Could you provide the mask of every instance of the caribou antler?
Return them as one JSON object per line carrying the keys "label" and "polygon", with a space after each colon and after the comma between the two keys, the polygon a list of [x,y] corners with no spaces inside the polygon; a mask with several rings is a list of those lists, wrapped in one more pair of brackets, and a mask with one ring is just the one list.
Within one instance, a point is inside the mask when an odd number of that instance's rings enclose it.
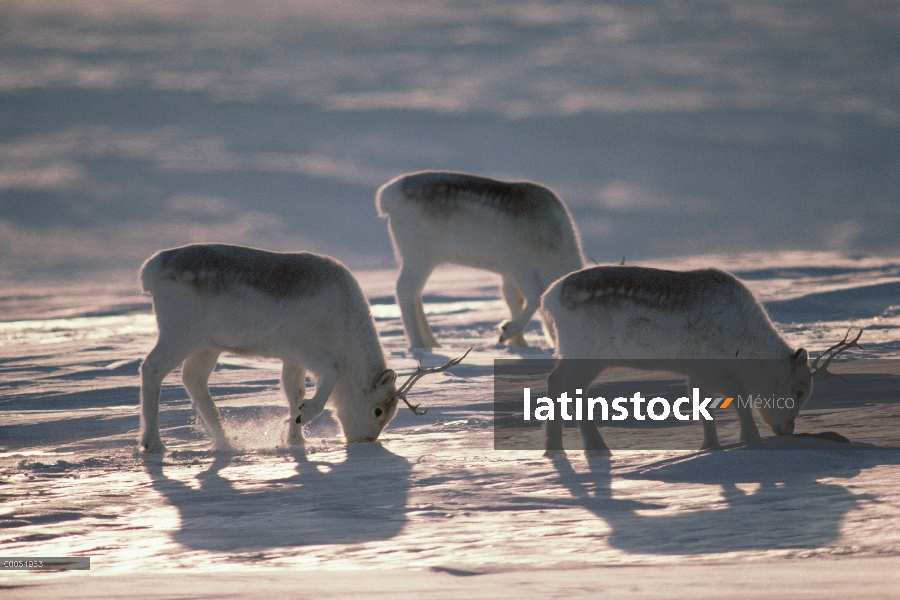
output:
{"label": "caribou antler", "polygon": [[[830,376],[839,376],[832,373],[827,370],[828,366],[837,355],[852,347],[863,349],[857,343],[862,334],[863,330],[861,329],[858,334],[853,340],[848,342],[849,335],[852,329],[848,329],[847,333],[842,340],[828,349],[818,355],[810,368],[812,375],[819,375],[827,379]],[[826,357],[821,367],[818,366],[818,361],[824,357]]]}
{"label": "caribou antler", "polygon": [[417,381],[425,375],[444,371],[460,363],[468,354],[473,349],[470,347],[465,354],[448,362],[443,366],[425,369],[419,364],[416,372],[411,375],[408,380],[401,385],[396,392],[396,397],[403,401],[415,415],[420,416],[427,413],[427,408],[419,412],[418,408],[421,404],[413,405],[407,400],[406,395]]}

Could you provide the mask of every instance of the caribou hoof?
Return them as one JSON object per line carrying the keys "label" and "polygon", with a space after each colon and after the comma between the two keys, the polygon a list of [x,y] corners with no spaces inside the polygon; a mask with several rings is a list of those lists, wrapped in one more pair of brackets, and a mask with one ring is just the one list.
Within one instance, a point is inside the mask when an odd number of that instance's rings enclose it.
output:
{"label": "caribou hoof", "polygon": [[323,412],[325,406],[318,406],[310,402],[305,402],[300,404],[299,409],[300,413],[296,419],[296,424],[308,424]]}
{"label": "caribou hoof", "polygon": [[143,439],[139,445],[141,452],[150,454],[163,453],[167,452],[167,448],[162,441],[160,437]]}
{"label": "caribou hoof", "polygon": [[612,453],[609,448],[594,448],[590,449],[585,449],[585,456],[590,457],[595,457],[612,456]]}

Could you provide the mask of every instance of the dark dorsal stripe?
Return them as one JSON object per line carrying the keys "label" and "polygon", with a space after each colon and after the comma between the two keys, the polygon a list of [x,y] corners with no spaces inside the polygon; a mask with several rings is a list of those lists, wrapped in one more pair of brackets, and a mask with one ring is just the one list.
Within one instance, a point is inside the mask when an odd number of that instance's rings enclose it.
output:
{"label": "dark dorsal stripe", "polygon": [[605,305],[623,302],[629,302],[662,310],[685,310],[723,292],[730,293],[739,283],[731,275],[715,269],[681,272],[639,267],[616,266],[588,268],[571,274],[565,278],[561,292],[562,304],[571,309],[583,304],[594,303]]}
{"label": "dark dorsal stripe", "polygon": [[526,216],[539,217],[560,204],[559,200],[549,189],[530,182],[506,182],[465,174],[424,172],[407,176],[402,183],[403,194],[409,200],[422,204],[426,211],[433,214],[449,214],[463,209],[468,204],[477,204],[490,207],[511,216]]}
{"label": "dark dorsal stripe", "polygon": [[308,253],[278,253],[236,246],[222,245],[196,245],[160,252],[162,273],[164,277],[175,279],[208,293],[221,294],[241,284],[277,298],[311,294],[339,279],[343,268],[335,261],[327,257]]}

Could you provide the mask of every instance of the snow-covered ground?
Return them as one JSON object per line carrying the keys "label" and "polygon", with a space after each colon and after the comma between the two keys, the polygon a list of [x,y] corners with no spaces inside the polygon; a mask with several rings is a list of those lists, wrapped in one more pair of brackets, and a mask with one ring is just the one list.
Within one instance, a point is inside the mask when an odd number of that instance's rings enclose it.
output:
{"label": "snow-covered ground", "polygon": [[[900,597],[898,451],[860,449],[898,445],[893,378],[867,378],[884,402],[859,408],[835,387],[819,386],[798,421],[799,432],[837,431],[852,440],[849,446],[814,438],[780,439],[794,450],[752,453],[737,444],[734,423],[719,426],[724,452],[619,452],[609,461],[588,462],[580,452],[549,462],[539,450],[495,451],[492,434],[493,359],[551,356],[533,322],[526,352],[494,345],[505,310],[493,276],[447,267],[431,282],[426,304],[444,348],[432,353],[408,352],[393,295],[395,264],[389,237],[373,203],[376,187],[406,171],[445,169],[540,182],[556,190],[572,212],[588,260],[682,268],[713,265],[735,272],[761,297],[789,343],[820,352],[853,327],[866,328],[857,358],[900,359],[900,163],[897,49],[900,45],[900,11],[895,2],[865,2],[538,0],[279,0],[139,3],[110,0],[3,0],[0,4],[0,556],[81,555],[93,558],[90,573],[0,572],[0,597],[238,597],[246,595],[348,597],[353,589],[393,598],[588,596],[604,590],[610,597]],[[176,372],[163,390],[162,435],[173,452],[161,457],[136,454],[138,366],[156,339],[149,298],[138,293],[135,270],[151,252],[192,242],[216,242],[332,254],[357,271],[370,299],[390,365],[404,374],[421,362],[434,366],[475,347],[463,365],[420,382],[413,393],[430,411],[421,418],[403,410],[375,444],[345,448],[337,422],[326,413],[311,425],[306,453],[280,445],[287,409],[278,389],[279,369],[273,362],[224,356],[211,383],[229,431],[245,450],[229,455],[211,453]],[[689,442],[701,433],[686,426],[677,433]]]}
{"label": "snow-covered ground", "polygon": [[[389,364],[403,373],[441,363],[474,346],[465,363],[417,383],[414,399],[430,409],[424,417],[401,410],[376,443],[344,446],[338,423],[326,412],[308,427],[306,452],[284,447],[281,440],[287,409],[279,391],[277,362],[224,355],[211,380],[212,393],[241,452],[214,454],[175,372],[163,389],[162,436],[172,452],[160,457],[136,451],[140,361],[156,341],[149,297],[140,295],[135,282],[4,285],[0,307],[0,557],[91,556],[91,571],[60,573],[0,572],[4,597],[141,595],[145,597],[241,596],[261,592],[288,597],[299,590],[318,597],[349,597],[354,590],[394,597],[522,597],[529,594],[589,596],[604,589],[614,597],[684,597],[741,596],[804,597],[810,595],[887,597],[900,589],[900,450],[862,450],[850,430],[828,421],[828,410],[801,412],[797,431],[822,431],[822,423],[852,439],[850,445],[813,438],[791,438],[789,451],[749,451],[774,445],[771,437],[749,447],[736,443],[736,427],[719,426],[725,450],[713,452],[619,451],[610,459],[586,459],[580,451],[549,461],[538,451],[493,450],[492,375],[494,358],[551,357],[536,321],[528,331],[529,350],[495,346],[498,322],[506,316],[494,275],[445,266],[426,288],[426,308],[443,349],[409,352],[392,294],[395,271],[364,271],[357,274],[369,298]],[[900,358],[900,260],[795,253],[696,257],[653,264],[671,267],[714,265],[734,271],[757,293],[790,343],[821,352],[851,327],[866,329],[856,358]],[[900,410],[887,405],[873,427],[896,431]]]}

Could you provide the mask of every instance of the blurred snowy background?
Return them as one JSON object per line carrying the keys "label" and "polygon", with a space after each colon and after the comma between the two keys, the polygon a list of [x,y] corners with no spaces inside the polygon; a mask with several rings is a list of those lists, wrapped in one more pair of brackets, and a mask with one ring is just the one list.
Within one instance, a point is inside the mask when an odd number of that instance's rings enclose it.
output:
{"label": "blurred snowy background", "polygon": [[[894,589],[900,545],[900,450],[843,451],[896,445],[897,403],[850,409],[870,397],[820,388],[798,419],[799,432],[838,431],[853,444],[789,438],[797,452],[745,452],[736,429],[724,422],[718,435],[732,447],[717,453],[618,452],[610,461],[544,460],[538,451],[493,451],[493,360],[552,355],[532,322],[527,351],[496,346],[497,324],[507,315],[492,275],[452,267],[435,273],[425,305],[444,350],[409,353],[393,294],[395,270],[386,223],[375,215],[374,191],[395,174],[430,168],[536,180],[557,190],[576,216],[588,259],[682,268],[714,265],[735,272],[763,302],[788,343],[820,352],[853,328],[866,329],[856,357],[900,359],[900,5],[896,2],[774,2],[765,0],[585,2],[471,1],[239,1],[0,0],[0,484],[0,552],[5,556],[92,556],[92,572],[78,580],[3,576],[8,597],[55,597],[24,585],[58,582],[66,595],[121,597],[109,574],[132,594],[137,576],[158,569],[167,581],[140,587],[152,597],[217,593],[268,593],[276,581],[307,586],[319,569],[341,569],[326,585],[335,598],[346,581],[366,581],[364,589],[406,588],[406,597],[449,596],[439,585],[411,585],[429,574],[465,582],[468,597],[534,597],[534,578],[559,587],[576,585],[556,567],[596,569],[571,598],[609,588],[609,565],[642,565],[632,597],[721,596],[728,582],[757,596],[843,597]],[[326,413],[309,426],[306,453],[283,447],[285,409],[275,361],[225,355],[212,379],[213,395],[242,454],[213,453],[176,375],[164,385],[161,421],[170,455],[144,456],[137,452],[139,365],[157,337],[149,299],[138,290],[135,271],[152,251],[199,240],[331,253],[357,270],[390,365],[406,377],[421,359],[431,367],[474,347],[464,364],[421,382],[414,394],[430,411],[422,418],[402,410],[376,444],[345,446],[338,423]],[[704,585],[693,585],[684,565],[722,564]],[[895,399],[895,378],[882,377],[865,389]],[[258,567],[268,578],[236,586],[228,578]],[[510,572],[502,592],[472,575]],[[700,443],[699,428],[681,434]]]}
{"label": "blurred snowy background", "polygon": [[699,254],[783,250],[835,251],[851,255],[897,253],[900,236],[900,9],[895,1],[772,2],[763,0],[600,2],[450,1],[216,1],[125,3],[113,0],[4,0],[0,5],[0,274],[6,280],[83,275],[96,270],[129,276],[156,249],[197,241],[233,242],[283,250],[310,250],[333,254],[355,268],[386,268],[394,264],[385,222],[376,217],[374,189],[396,174],[421,169],[453,169],[497,177],[535,180],[553,187],[571,208],[583,235],[586,256],[603,263]]}

